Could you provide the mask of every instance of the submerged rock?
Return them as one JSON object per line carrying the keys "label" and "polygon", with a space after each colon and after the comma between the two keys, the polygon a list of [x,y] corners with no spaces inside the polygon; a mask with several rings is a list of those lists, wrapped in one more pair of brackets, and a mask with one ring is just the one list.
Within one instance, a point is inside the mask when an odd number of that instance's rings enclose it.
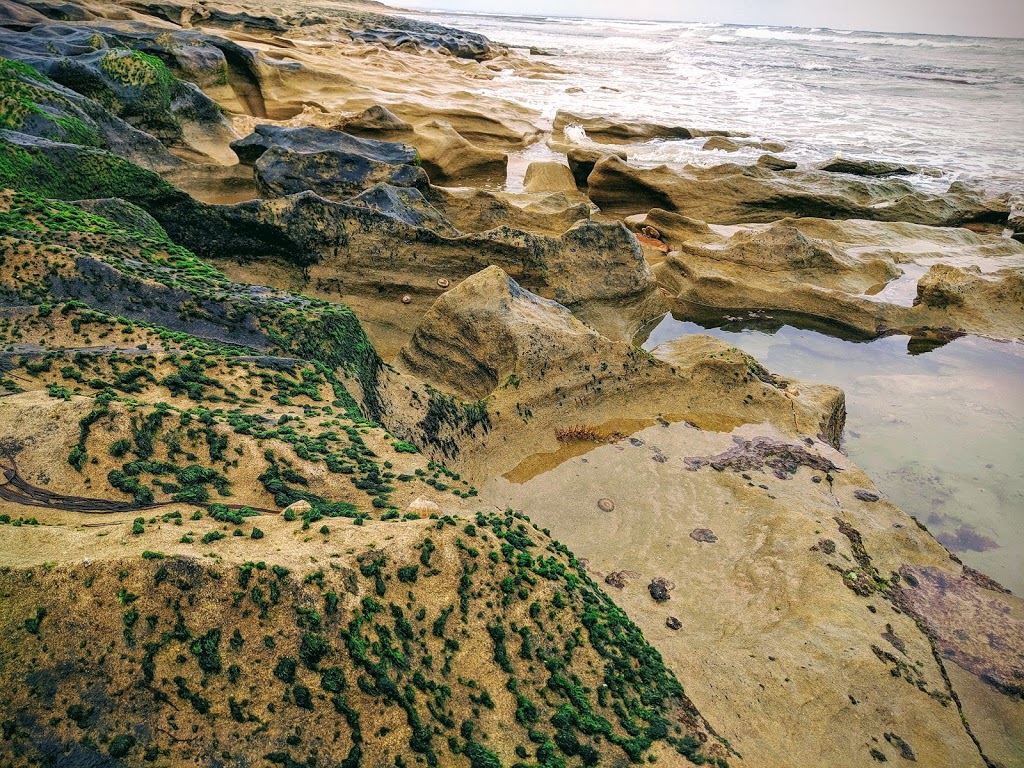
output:
{"label": "submerged rock", "polygon": [[753,141],[735,140],[720,136],[715,136],[708,140],[701,148],[705,150],[717,150],[729,152],[735,152],[745,148],[759,149],[768,152],[784,152],[786,148],[784,144],[778,142],[766,141]]}
{"label": "submerged rock", "polygon": [[688,139],[704,136],[742,136],[746,134],[735,134],[727,131],[703,130],[687,127],[641,122],[618,122],[602,117],[585,117],[565,111],[559,110],[556,114],[553,124],[553,131],[562,133],[567,126],[581,126],[590,140],[602,143],[631,143],[657,139]]}

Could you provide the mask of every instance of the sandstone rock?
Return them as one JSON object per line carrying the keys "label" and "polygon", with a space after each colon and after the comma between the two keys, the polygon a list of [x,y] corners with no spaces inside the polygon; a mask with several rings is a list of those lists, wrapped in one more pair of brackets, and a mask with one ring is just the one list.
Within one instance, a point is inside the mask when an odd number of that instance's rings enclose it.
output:
{"label": "sandstone rock", "polygon": [[0,0],[0,25],[7,27],[19,27],[23,28],[45,23],[49,20],[47,16],[23,4],[9,0]]}
{"label": "sandstone rock", "polygon": [[717,150],[729,152],[735,152],[743,148],[754,148],[769,152],[783,152],[786,148],[784,144],[778,142],[740,141],[727,138],[723,136],[714,136],[701,147],[705,150]]}
{"label": "sandstone rock", "polygon": [[[182,165],[182,161],[170,154],[160,142],[114,115],[103,105],[46,77],[46,72],[57,69],[57,58],[51,54],[41,58],[36,54],[32,42],[23,43],[24,36],[15,37],[9,30],[0,29],[0,55],[16,60],[26,56],[37,65],[23,73],[10,66],[0,76],[6,90],[25,87],[31,95],[33,109],[19,109],[10,113],[7,126],[23,135],[58,142],[106,148],[153,170],[164,170]],[[67,66],[78,66],[69,57]],[[23,53],[26,48],[32,53]]]}
{"label": "sandstone rock", "polygon": [[672,244],[684,242],[697,242],[716,241],[720,239],[706,223],[658,208],[654,208],[644,214],[627,217],[626,224],[631,230],[643,233],[644,228],[656,230],[660,239]]}
{"label": "sandstone rock", "polygon": [[585,117],[561,110],[556,113],[553,125],[554,132],[562,132],[566,126],[577,125],[581,126],[591,140],[601,143],[631,143],[657,139],[689,139],[701,136],[729,136],[745,134],[735,134],[725,131],[708,131],[679,126],[670,126],[642,122],[628,123],[618,122],[601,117]]}
{"label": "sandstone rock", "polygon": [[[603,572],[633,569],[647,576],[613,591],[614,598],[642,627],[687,686],[687,694],[750,766],[782,766],[807,761],[851,768],[873,764],[866,745],[882,750],[891,764],[903,762],[899,745],[883,736],[893,732],[912,747],[918,765],[985,765],[950,696],[949,680],[970,722],[987,722],[981,749],[1012,764],[1014,738],[1019,741],[1024,703],[993,685],[1010,681],[1013,649],[1019,649],[1022,600],[974,585],[932,537],[884,499],[869,506],[852,501],[852,490],[872,487],[866,475],[830,445],[785,440],[837,466],[831,486],[809,482],[818,471],[803,466],[789,480],[766,479],[767,491],[729,470],[679,471],[678,465],[651,463],[648,450],[603,446],[521,483],[498,479],[480,489],[483,502],[524,511],[540,526],[560,527],[568,546],[587,553],[591,568]],[[674,456],[719,455],[736,445],[732,440],[780,439],[761,425],[749,425],[729,434],[675,424],[652,426],[634,435]],[[667,627],[665,610],[656,610],[647,586],[654,575],[676,583],[670,613],[686,625],[685,642]],[[639,499],[626,524],[609,529],[609,519],[591,503],[594,493]],[[721,539],[715,545],[678,546],[696,526],[712,528]],[[844,585],[854,568],[872,591],[864,597]],[[824,536],[833,540],[832,554],[810,548]],[[878,589],[869,569],[899,588]],[[904,642],[903,652],[886,642],[886,631]],[[889,597],[901,588],[909,592],[905,603]],[[587,487],[587,494],[564,494],[573,487]],[[697,677],[705,669],[715,669],[714,679]],[[549,500],[560,492],[565,497],[553,508]]]}
{"label": "sandstone rock", "polygon": [[[823,432],[838,436],[844,416],[842,392],[834,388],[802,385],[800,397],[785,393],[790,383],[764,373],[762,379],[750,375],[748,359],[723,355],[724,342],[712,340],[705,354],[685,350],[693,336],[673,342],[679,346],[674,356],[659,347],[651,358],[628,343],[611,341],[583,325],[566,308],[525,291],[498,268],[492,266],[455,286],[436,300],[395,362],[396,368],[467,404],[487,400],[488,433],[425,434],[414,411],[404,428],[429,450],[444,450],[449,461],[457,458],[468,472],[483,457],[491,471],[512,469],[530,453],[558,448],[554,429],[567,423],[601,424],[611,419],[653,418],[660,413],[686,413],[689,420],[715,428],[734,422],[737,407],[751,420],[772,422],[804,434]],[[525,429],[519,413],[530,412],[529,429]]]}
{"label": "sandstone rock", "polygon": [[300,515],[311,510],[312,506],[308,501],[300,500],[289,505],[281,511],[285,513],[290,512],[296,515]]}
{"label": "sandstone rock", "polygon": [[137,206],[117,198],[106,198],[71,201],[74,206],[119,224],[127,229],[137,232],[155,239],[166,239],[167,234],[156,220],[142,209]]}
{"label": "sandstone rock", "polygon": [[910,175],[920,172],[919,167],[879,161],[862,160],[849,158],[836,158],[819,166],[820,170],[832,173],[843,173],[861,176],[874,176]]}
{"label": "sandstone rock", "polygon": [[[1024,331],[1020,309],[1020,277],[1024,264],[1024,250],[1015,241],[993,235],[982,235],[963,229],[943,229],[898,223],[788,219],[766,226],[740,227],[726,238],[695,225],[673,233],[678,216],[653,210],[645,217],[630,217],[631,227],[650,220],[669,236],[677,252],[653,267],[660,285],[683,302],[726,309],[758,307],[817,316],[869,337],[890,328],[921,335],[935,335],[924,328],[967,329],[1003,338],[1018,338]],[[927,272],[918,280],[904,276],[904,270],[924,271],[925,266],[911,267],[917,259],[927,259]],[[991,269],[1001,263],[1007,265],[983,274],[976,265]],[[933,263],[942,259],[963,265]]]}
{"label": "sandstone rock", "polygon": [[973,191],[956,189],[944,195],[931,195],[917,191],[906,182],[894,179],[870,180],[852,179],[817,171],[792,172],[782,176],[765,169],[727,165],[710,168],[688,168],[679,173],[666,167],[639,170],[613,156],[599,161],[588,179],[588,196],[607,213],[622,215],[634,214],[653,208],[661,208],[696,219],[716,224],[765,223],[788,217],[856,218],[884,221],[901,221],[937,226],[957,226],[969,223],[1006,223],[1009,208],[1004,202],[987,199]]}
{"label": "sandstone rock", "polygon": [[505,152],[483,149],[472,144],[455,130],[450,123],[439,120],[417,127],[414,141],[421,157],[422,166],[434,183],[483,177],[502,178],[506,175],[508,158]]}
{"label": "sandstone rock", "polygon": [[960,328],[1004,328],[999,334],[1007,338],[1024,338],[1024,266],[1008,267],[985,275],[976,267],[961,268],[937,263],[918,281],[914,306],[906,315],[930,326],[949,325]]}
{"label": "sandstone rock", "polygon": [[522,196],[471,188],[433,188],[428,192],[431,204],[462,232],[471,233],[483,232],[501,227],[505,227],[554,236],[560,235],[579,222],[590,218],[590,205],[575,198],[571,199],[562,194],[552,194],[540,199],[535,196]]}
{"label": "sandstone rock", "polygon": [[389,50],[396,50],[421,52],[428,51],[446,54],[459,58],[486,61],[504,50],[484,36],[428,22],[364,11],[360,13],[361,28],[352,29],[349,33],[353,39],[377,45]]}
{"label": "sandstone rock", "polygon": [[758,157],[757,165],[764,168],[775,171],[792,170],[798,168],[797,163],[779,158],[771,154],[766,154]]}
{"label": "sandstone rock", "polygon": [[131,50],[101,49],[71,56],[51,57],[41,69],[56,81],[101,104],[112,114],[169,146],[191,150],[197,157],[214,158],[224,155],[223,145],[237,136],[218,106],[195,85],[175,78],[160,59]]}
{"label": "sandstone rock", "polygon": [[573,175],[568,166],[558,162],[532,162],[527,168],[524,181],[524,187],[526,191],[531,193],[548,192],[561,192],[576,193],[576,185]]}
{"label": "sandstone rock", "polygon": [[346,121],[343,125],[343,131],[358,136],[370,136],[412,133],[413,129],[412,125],[398,117],[384,106],[375,105],[368,108],[356,116]]}
{"label": "sandstone rock", "polygon": [[579,147],[570,147],[567,152],[568,163],[577,187],[584,188],[587,184],[587,179],[598,161],[612,153],[624,161],[628,159],[625,151],[607,152],[603,150]]}

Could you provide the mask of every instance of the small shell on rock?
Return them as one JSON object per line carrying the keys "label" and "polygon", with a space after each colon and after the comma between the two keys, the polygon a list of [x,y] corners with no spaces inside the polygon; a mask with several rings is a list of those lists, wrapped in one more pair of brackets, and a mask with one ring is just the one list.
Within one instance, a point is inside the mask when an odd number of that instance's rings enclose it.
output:
{"label": "small shell on rock", "polygon": [[445,278],[439,278],[436,282],[439,287],[444,288],[448,288],[450,285],[450,281]]}
{"label": "small shell on rock", "polygon": [[605,512],[610,512],[614,510],[615,506],[614,502],[610,499],[606,498],[602,498],[596,503],[599,509]]}
{"label": "small shell on rock", "polygon": [[401,302],[406,305],[411,303],[412,299],[411,295],[406,294],[401,297]]}

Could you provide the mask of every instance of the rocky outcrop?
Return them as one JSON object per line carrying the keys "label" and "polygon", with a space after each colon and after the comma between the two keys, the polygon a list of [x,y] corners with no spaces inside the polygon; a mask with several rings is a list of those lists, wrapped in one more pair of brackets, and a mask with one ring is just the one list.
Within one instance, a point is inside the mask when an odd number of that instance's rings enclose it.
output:
{"label": "rocky outcrop", "polygon": [[657,207],[710,223],[727,224],[769,222],[788,217],[855,218],[883,221],[908,222],[937,226],[959,226],[970,223],[1006,223],[1009,210],[1005,203],[985,198],[977,192],[957,187],[942,195],[933,195],[919,192],[904,181],[893,179],[867,181],[814,171],[797,172],[779,175],[764,169],[725,165],[706,169],[689,167],[678,173],[664,166],[647,170],[637,169],[614,157],[608,157],[598,163],[588,179],[588,195],[607,213],[626,215]]}
{"label": "rocky outcrop", "polygon": [[398,409],[395,428],[470,472],[485,459],[491,471],[512,469],[529,454],[557,448],[556,427],[573,424],[601,425],[612,420],[652,419],[664,413],[715,429],[743,421],[769,421],[798,434],[839,433],[843,422],[842,392],[834,388],[800,384],[773,377],[740,354],[725,354],[728,345],[699,337],[681,338],[661,356],[650,356],[628,343],[610,340],[582,323],[564,307],[525,290],[498,267],[489,267],[459,284],[437,299],[395,362],[399,370],[412,374],[459,402],[487,401],[488,427],[485,433],[436,432],[437,424],[423,420],[422,406]]}
{"label": "rocky outcrop", "polygon": [[446,121],[438,120],[416,127],[415,143],[420,155],[422,166],[434,184],[448,181],[487,178],[505,179],[508,157],[503,151],[485,149],[475,146]]}
{"label": "rocky outcrop", "polygon": [[[162,170],[181,165],[182,161],[170,154],[160,142],[110,113],[104,106],[51,80],[26,62],[0,59],[0,85],[13,106],[7,116],[6,127],[25,135],[58,142],[105,148],[151,169]],[[11,54],[10,48],[4,48],[3,53]],[[0,42],[5,32],[0,29]]]}
{"label": "rocky outcrop", "polygon": [[[91,32],[84,28],[46,25],[46,35],[18,35],[12,38],[9,31],[0,31],[0,54],[26,62],[44,75],[74,91],[78,107],[92,113],[93,119],[110,126],[111,117],[117,117],[190,159],[218,157],[222,154],[224,145],[236,136],[217,104],[193,84],[178,79],[160,59],[141,51],[111,47],[101,29]],[[54,36],[63,43],[63,48],[49,45]],[[110,137],[107,141],[123,145],[127,139]],[[83,98],[96,106],[89,108],[83,107]],[[71,140],[80,144],[84,137],[78,136]]]}
{"label": "rocky outcrop", "polygon": [[[884,500],[863,503],[854,492],[873,488],[868,477],[845,456],[821,440],[796,441],[762,425],[748,425],[724,434],[677,423],[652,426],[614,445],[602,446],[526,480],[498,478],[481,489],[482,502],[525,512],[542,525],[562,530],[569,546],[586,558],[589,573],[615,583],[614,597],[688,684],[687,692],[750,766],[761,768],[809,763],[855,768],[876,763],[974,767],[1016,763],[1024,708],[1014,678],[1020,670],[1022,600],[976,580],[909,516]],[[657,578],[678,585],[664,604],[656,604],[648,587]],[[696,529],[712,530],[719,541],[708,545],[692,535]],[[594,504],[600,497],[614,500],[614,512],[604,512]],[[688,472],[688,458],[714,461]],[[706,685],[695,673],[715,669]],[[678,617],[681,631],[667,622]]]}
{"label": "rocky outcrop", "polygon": [[441,53],[459,58],[486,61],[504,50],[482,35],[413,19],[361,11],[354,19],[360,28],[348,32],[354,40],[375,44],[389,50]]}
{"label": "rocky outcrop", "polygon": [[772,152],[776,153],[785,151],[786,147],[781,142],[765,141],[748,141],[731,139],[721,136],[714,136],[702,145],[702,149],[707,150],[716,150],[728,152],[735,152],[745,148],[762,150],[766,152]]}
{"label": "rocky outcrop", "polygon": [[759,157],[756,164],[760,167],[775,171],[793,170],[797,168],[797,163],[779,158],[770,154],[766,154]]}
{"label": "rocky outcrop", "polygon": [[1024,251],[1015,241],[995,235],[983,235],[964,229],[944,229],[897,223],[787,219],[768,226],[745,226],[725,237],[706,227],[660,210],[630,220],[631,227],[655,226],[677,250],[654,267],[660,285],[685,303],[730,310],[771,309],[816,316],[868,335],[895,330],[927,335],[926,328],[973,332],[1011,339],[1023,336],[1021,281]]}
{"label": "rocky outcrop", "polygon": [[586,188],[588,178],[594,167],[600,160],[609,155],[614,155],[623,161],[627,161],[627,153],[623,151],[607,151],[593,148],[575,147],[568,147],[567,152],[567,161],[578,188]]}
{"label": "rocky outcrop", "polygon": [[[911,175],[924,172],[926,169],[916,166],[876,161],[837,157],[819,166],[820,170],[832,173],[842,173],[860,176],[877,177],[900,175]],[[938,175],[935,171],[931,173]]]}
{"label": "rocky outcrop", "polygon": [[368,108],[354,117],[345,121],[342,126],[344,131],[353,135],[367,137],[391,136],[412,133],[413,129],[412,125],[398,117],[384,106],[375,105]]}
{"label": "rocky outcrop", "polygon": [[282,127],[271,125],[257,125],[251,135],[231,143],[231,147],[241,163],[252,165],[272,146],[295,153],[337,152],[360,156],[376,162],[394,165],[413,164],[416,160],[416,150],[409,145],[395,142],[387,142],[358,138],[343,132],[314,127]]}
{"label": "rocky outcrop", "polygon": [[524,181],[524,188],[527,192],[534,193],[555,192],[576,193],[576,185],[573,175],[568,166],[558,162],[532,162],[527,168]]}
{"label": "rocky outcrop", "polygon": [[623,144],[647,141],[653,139],[688,139],[707,136],[742,136],[746,134],[737,134],[726,131],[697,129],[689,127],[675,126],[641,122],[618,122],[602,117],[585,117],[565,111],[559,110],[556,114],[553,124],[553,130],[557,133],[563,132],[566,127],[576,125],[584,129],[588,138],[598,143]]}

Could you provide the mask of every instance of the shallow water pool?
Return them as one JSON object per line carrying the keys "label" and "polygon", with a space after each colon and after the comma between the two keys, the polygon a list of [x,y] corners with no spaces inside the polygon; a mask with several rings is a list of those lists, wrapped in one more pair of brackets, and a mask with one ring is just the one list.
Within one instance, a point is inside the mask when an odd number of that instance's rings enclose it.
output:
{"label": "shallow water pool", "polygon": [[647,350],[683,334],[704,333],[729,341],[779,375],[840,386],[846,391],[848,416],[842,449],[873,478],[878,488],[893,502],[928,526],[934,535],[968,564],[1001,582],[1019,595],[1024,589],[1024,345],[964,337],[935,348],[899,335],[868,341],[847,340],[815,330],[797,328],[771,313],[743,313],[720,322],[699,324],[666,316],[651,329],[643,345]]}

